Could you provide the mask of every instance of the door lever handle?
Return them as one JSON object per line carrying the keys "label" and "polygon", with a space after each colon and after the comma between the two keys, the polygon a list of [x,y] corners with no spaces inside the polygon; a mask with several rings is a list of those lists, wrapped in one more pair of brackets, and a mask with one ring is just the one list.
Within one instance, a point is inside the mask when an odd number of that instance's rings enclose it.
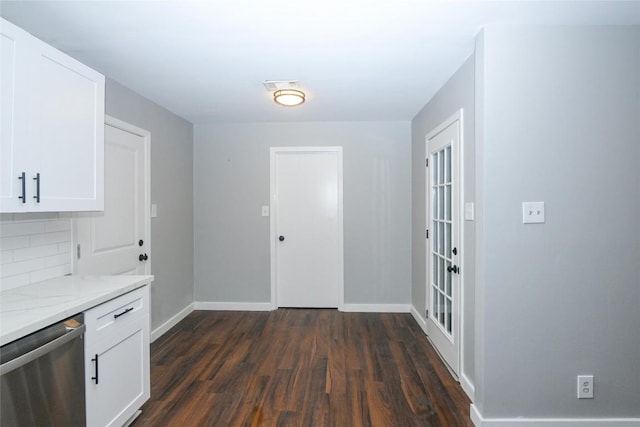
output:
{"label": "door lever handle", "polygon": [[447,271],[451,273],[452,272],[457,274],[459,271],[459,270],[458,266],[454,265],[453,266],[449,266],[447,267]]}
{"label": "door lever handle", "polygon": [[140,254],[138,258],[140,262],[148,260],[148,256],[145,252],[145,254]]}

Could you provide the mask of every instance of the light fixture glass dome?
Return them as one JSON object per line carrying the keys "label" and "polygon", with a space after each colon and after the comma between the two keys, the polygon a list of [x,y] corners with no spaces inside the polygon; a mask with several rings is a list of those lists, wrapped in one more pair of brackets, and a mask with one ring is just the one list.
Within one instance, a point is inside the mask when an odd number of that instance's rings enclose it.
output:
{"label": "light fixture glass dome", "polygon": [[274,91],[274,101],[280,105],[289,107],[299,105],[305,102],[305,96],[304,92],[298,90],[290,89],[285,89],[281,90]]}

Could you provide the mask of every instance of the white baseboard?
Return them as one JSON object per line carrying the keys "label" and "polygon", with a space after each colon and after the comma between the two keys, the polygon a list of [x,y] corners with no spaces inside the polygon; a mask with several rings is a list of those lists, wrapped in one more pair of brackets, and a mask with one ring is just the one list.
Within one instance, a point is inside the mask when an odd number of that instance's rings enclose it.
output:
{"label": "white baseboard", "polygon": [[[269,311],[277,309],[269,302],[216,302],[196,301],[194,304],[196,310],[210,310],[233,311]],[[410,305],[406,304],[344,304],[344,312],[367,312],[406,313],[410,312]]]}
{"label": "white baseboard", "polygon": [[150,339],[152,343],[159,338],[170,329],[182,320],[192,312],[194,311],[194,305],[195,304],[191,303],[175,315],[154,330],[152,331]]}
{"label": "white baseboard", "polygon": [[390,313],[410,313],[410,304],[344,304],[343,312],[367,312]]}
{"label": "white baseboard", "polygon": [[463,390],[467,395],[472,402],[475,400],[475,388],[473,384],[470,380],[465,374],[466,373],[462,372],[459,378],[460,384]]}
{"label": "white baseboard", "polygon": [[411,305],[410,310],[410,312],[418,324],[425,334],[425,336],[427,332],[426,325],[426,319],[420,315],[416,309],[413,305]]}
{"label": "white baseboard", "polygon": [[[463,390],[467,395],[471,401],[474,401],[475,393],[475,388],[473,384],[466,375],[462,372],[458,379]],[[424,333],[427,334],[427,328],[426,319],[420,315],[420,314],[412,304],[411,306],[411,313],[414,318]]]}
{"label": "white baseboard", "polygon": [[274,309],[270,302],[219,302],[197,301],[194,304],[196,310],[208,310],[231,311],[270,311]]}
{"label": "white baseboard", "polygon": [[589,427],[637,427],[640,423],[640,418],[483,418],[476,406],[472,403],[471,408],[471,419],[476,427],[519,427],[523,426],[530,427],[580,427],[584,426]]}

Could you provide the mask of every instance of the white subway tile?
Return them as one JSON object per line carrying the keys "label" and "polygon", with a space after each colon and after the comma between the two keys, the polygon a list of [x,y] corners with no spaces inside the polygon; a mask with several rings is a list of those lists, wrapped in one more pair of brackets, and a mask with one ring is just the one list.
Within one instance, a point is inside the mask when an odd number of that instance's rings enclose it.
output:
{"label": "white subway tile", "polygon": [[71,269],[70,265],[63,265],[35,271],[31,272],[31,276],[30,277],[31,283],[34,283],[54,278],[63,276],[71,273]]}
{"label": "white subway tile", "polygon": [[38,259],[16,262],[2,266],[2,272],[0,273],[0,277],[7,277],[30,272],[36,270],[44,268],[44,258],[38,258]]}
{"label": "white subway tile", "polygon": [[0,279],[0,289],[2,291],[18,287],[30,284],[30,273],[25,273],[27,274],[22,274],[4,278]]}
{"label": "white subway tile", "polygon": [[39,258],[43,258],[48,256],[57,255],[58,253],[58,244],[50,244],[52,245],[38,246],[21,249],[17,249],[13,251],[14,262],[16,262]]}
{"label": "white subway tile", "polygon": [[72,249],[72,245],[71,242],[65,242],[61,243],[58,243],[58,253],[65,253],[70,254]]}
{"label": "white subway tile", "polygon": [[71,220],[67,219],[63,220],[61,220],[46,222],[45,225],[45,232],[52,232],[67,231],[71,230]]}
{"label": "white subway tile", "polygon": [[70,231],[63,231],[61,232],[47,233],[32,235],[30,238],[31,246],[35,246],[46,245],[56,243],[71,242],[71,235]]}
{"label": "white subway tile", "polygon": [[1,265],[0,270],[0,289],[9,289],[71,273],[72,255],[72,230],[71,215],[61,215],[57,213],[29,213],[25,214],[3,214],[0,218],[0,261]]}
{"label": "white subway tile", "polygon": [[26,235],[31,235],[39,233],[43,233],[45,230],[45,224],[42,222],[14,222],[10,223],[2,223],[0,226],[0,236],[4,238],[5,237],[21,236]]}
{"label": "white subway tile", "polygon": [[50,267],[59,266],[72,263],[69,254],[58,254],[53,256],[49,256],[45,258],[45,267]]}
{"label": "white subway tile", "polygon": [[25,248],[29,247],[30,243],[29,236],[19,236],[17,237],[0,237],[0,246],[2,250],[7,250]]}
{"label": "white subway tile", "polygon": [[58,220],[58,212],[32,212],[30,213],[15,213],[13,218],[14,222],[39,222],[51,220]]}
{"label": "white subway tile", "polygon": [[0,252],[0,265],[2,265],[13,262],[13,251],[11,250],[3,250],[1,251]]}

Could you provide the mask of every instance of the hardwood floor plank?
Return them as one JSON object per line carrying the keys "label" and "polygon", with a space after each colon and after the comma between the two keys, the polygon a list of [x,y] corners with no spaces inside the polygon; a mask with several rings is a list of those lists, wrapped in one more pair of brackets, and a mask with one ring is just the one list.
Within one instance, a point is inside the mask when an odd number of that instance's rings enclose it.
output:
{"label": "hardwood floor plank", "polygon": [[469,416],[469,401],[457,382],[452,377],[411,316],[406,314],[374,313],[346,313],[324,309],[281,309],[271,312],[227,312],[195,311],[155,342],[151,349],[151,371],[152,395],[133,426],[232,426],[245,427],[310,426],[349,427],[472,426]]}

